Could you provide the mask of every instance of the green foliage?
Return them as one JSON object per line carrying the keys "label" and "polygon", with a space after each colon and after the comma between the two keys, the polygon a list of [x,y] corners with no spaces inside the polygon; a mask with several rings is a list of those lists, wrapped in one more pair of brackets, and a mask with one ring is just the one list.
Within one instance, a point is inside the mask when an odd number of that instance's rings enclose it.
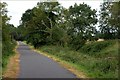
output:
{"label": "green foliage", "polygon": [[15,48],[16,44],[16,42],[9,43],[5,43],[5,41],[2,45],[2,68],[5,69],[9,60],[9,58],[10,56],[15,54],[16,53],[12,50]]}
{"label": "green foliage", "polygon": [[3,13],[1,14],[2,20],[2,68],[4,69],[6,67],[9,57],[14,54],[13,50],[15,47],[16,43],[13,39],[15,38],[13,38],[14,34],[14,30],[15,30],[14,26],[8,23],[9,18],[10,19],[7,15],[7,9],[6,8],[7,4],[3,2],[4,3],[0,3],[0,6],[2,6],[0,9],[0,11]]}
{"label": "green foliage", "polygon": [[23,15],[21,19],[22,23],[21,25],[23,26],[19,26],[19,30],[20,29],[24,30],[20,33],[23,34],[24,37],[27,42],[28,43],[32,43],[30,44],[34,45],[35,48],[45,44],[48,43],[52,43],[53,41],[57,41],[52,39],[54,38],[55,39],[55,37],[53,35],[53,34],[55,30],[54,28],[56,28],[55,23],[56,17],[57,19],[57,14],[54,13],[59,13],[59,11],[57,9],[61,6],[59,6],[58,2],[51,2],[49,3],[45,2],[41,2],[43,3],[38,3],[37,6],[32,9],[30,9],[26,10],[26,11]]}
{"label": "green foliage", "polygon": [[120,13],[119,9],[120,1],[118,2],[113,3],[115,2],[111,3],[113,2],[103,2],[105,3],[101,4],[101,8],[100,12],[99,16],[100,14],[99,23],[100,25],[99,26],[101,35],[100,36],[101,38],[108,39],[117,39],[115,38],[119,39],[119,36],[117,35],[120,35],[120,26],[119,21],[120,23],[120,17],[119,19],[120,14],[119,11]]}
{"label": "green foliage", "polygon": [[[14,25],[7,23],[10,19],[7,15],[6,3],[0,3],[0,8],[1,14],[0,18],[3,18],[0,22],[1,26],[0,24],[0,32],[2,28],[2,56],[3,61],[2,66],[4,67],[7,65],[8,57],[14,54],[13,50],[16,44],[14,40],[25,40],[36,48],[40,48],[44,51],[56,56],[66,61],[74,63],[81,67],[83,67],[90,76],[99,77],[117,77],[118,67],[118,63],[117,59],[118,53],[118,44],[116,40],[105,41],[101,42],[94,42],[93,41],[99,39],[97,38],[111,39],[115,39],[120,37],[120,1],[117,3],[104,2],[101,6],[99,22],[99,31],[97,31],[95,26],[98,20],[97,21],[97,16],[96,12],[98,12],[94,9],[90,9],[92,8],[85,3],[77,5],[75,2],[74,6],[70,6],[69,9],[66,9],[57,2],[43,2],[37,3],[36,7],[26,10],[23,14],[21,18],[21,24],[17,27],[19,28],[15,28]],[[92,41],[91,43],[86,44],[87,40]],[[48,46],[43,46],[45,45],[50,45]]]}
{"label": "green foliage", "polygon": [[[21,23],[19,27],[18,25],[16,36],[17,34],[17,40],[25,40],[36,48],[38,48],[42,47],[42,49],[44,51],[57,56],[66,61],[74,63],[80,66],[81,66],[87,70],[86,72],[90,73],[91,76],[100,77],[117,77],[117,61],[116,56],[118,55],[117,48],[118,50],[116,41],[109,41],[97,42],[93,42],[99,38],[110,39],[116,39],[119,35],[119,30],[120,32],[119,26],[119,3],[112,3],[104,2],[101,6],[99,22],[99,30],[98,32],[95,26],[98,23],[96,11],[95,9],[91,9],[91,7],[84,3],[79,5],[75,4],[67,9],[63,8],[58,2],[39,2],[41,3],[37,3],[37,6],[31,9],[26,10],[23,14],[21,18]],[[91,41],[94,43],[92,43],[86,44],[87,41]],[[43,47],[45,45],[50,45],[48,46]],[[118,11],[116,12],[115,13],[116,8]]]}
{"label": "green foliage", "polygon": [[[62,47],[58,46],[44,46],[39,49],[43,51],[43,52],[47,52],[47,54],[56,56],[57,57],[68,62],[75,64],[79,67],[81,71],[81,67],[83,71],[88,74],[88,76],[92,77],[101,78],[117,78],[118,76],[118,44],[117,40],[111,40],[113,41],[98,42],[94,42],[91,44],[87,44],[80,49],[84,49],[81,51],[84,51],[86,47],[87,48],[91,48],[91,50],[87,50],[87,49],[85,50],[90,51],[91,53],[90,55],[89,52],[86,52],[84,53],[80,51],[76,51],[72,50],[69,48]],[[98,52],[97,49],[99,48],[97,47],[101,48]],[[97,54],[101,54],[99,56],[95,55]],[[93,49],[93,46],[97,48]],[[100,45],[105,44],[102,46]],[[112,45],[112,50],[111,48]],[[94,52],[95,51],[97,52]]]}
{"label": "green foliage", "polygon": [[111,7],[111,11],[110,9],[111,13],[111,18],[109,20],[110,25],[112,26],[117,30],[115,36],[116,37],[119,39],[120,39],[120,1],[118,2],[114,2],[112,6]]}
{"label": "green foliage", "polygon": [[[91,39],[93,34],[94,34],[96,29],[95,28],[94,26],[97,22],[96,10],[93,9],[93,11],[88,5],[83,3],[84,4],[76,5],[75,3],[74,7],[70,7],[68,10],[64,8],[57,2],[40,2],[42,3],[38,3],[37,6],[32,9],[30,9],[26,10],[21,19],[21,25],[23,26],[19,26],[19,30],[20,29],[24,30],[20,33],[23,34],[24,32],[24,37],[27,42],[32,44],[35,46],[39,46],[44,44],[41,43],[48,44],[54,44],[63,46],[67,46],[74,47],[75,50],[77,50],[85,44],[86,39]],[[36,36],[37,34],[37,38]]]}
{"label": "green foliage", "polygon": [[102,50],[107,48],[105,47],[109,47],[107,46],[114,44],[112,43],[116,43],[112,41],[102,41],[100,42],[89,43],[83,46],[80,50],[81,52],[86,54],[93,55],[97,54]]}
{"label": "green foliage", "polygon": [[70,6],[68,14],[69,12],[69,14],[65,16],[68,16],[68,23],[70,24],[69,27],[71,28],[68,28],[68,35],[69,33],[71,40],[70,38],[70,42],[71,46],[77,50],[83,46],[86,40],[87,39],[91,39],[93,34],[95,34],[96,29],[95,28],[94,26],[97,22],[97,18],[96,11],[94,8],[92,11],[91,7],[86,4],[82,3],[84,4],[76,5],[78,4],[74,4],[74,6]]}
{"label": "green foliage", "polygon": [[71,42],[70,40],[69,47],[70,47],[76,50],[76,51],[80,49],[85,43],[86,42],[84,38],[81,38],[81,34],[80,36],[72,37]]}

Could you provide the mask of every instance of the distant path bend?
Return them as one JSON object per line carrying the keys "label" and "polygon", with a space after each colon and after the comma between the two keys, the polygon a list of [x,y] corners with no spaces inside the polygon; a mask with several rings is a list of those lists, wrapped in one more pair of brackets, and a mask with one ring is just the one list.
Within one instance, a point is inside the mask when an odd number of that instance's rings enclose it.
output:
{"label": "distant path bend", "polygon": [[33,51],[26,45],[21,42],[19,42],[19,48],[18,46],[17,50],[20,54],[20,72],[18,78],[76,78],[76,76],[69,71],[64,68],[61,66],[56,62],[51,59],[48,58],[44,56]]}

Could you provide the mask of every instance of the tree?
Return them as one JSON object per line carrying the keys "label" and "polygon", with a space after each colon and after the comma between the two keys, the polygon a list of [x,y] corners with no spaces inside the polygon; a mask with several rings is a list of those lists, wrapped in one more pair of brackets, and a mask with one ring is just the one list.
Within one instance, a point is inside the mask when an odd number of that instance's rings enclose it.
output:
{"label": "tree", "polygon": [[[95,35],[95,30],[96,32],[95,26],[94,26],[97,22],[96,10],[93,9],[93,11],[88,5],[84,4],[85,3],[79,5],[75,4],[73,8],[72,6],[68,9],[66,9],[63,7],[57,2],[40,2],[42,3],[37,3],[37,6],[32,9],[28,9],[23,15],[21,19],[22,23],[20,27],[22,28],[23,32],[26,37],[25,37],[28,43],[31,43],[35,47],[39,47],[40,45],[51,44],[63,46],[68,46],[68,44],[73,45],[71,46],[76,46],[75,49],[77,50],[85,43],[86,39],[90,39],[91,40],[93,35]],[[76,45],[77,43],[77,47]]]}
{"label": "tree", "polygon": [[[24,34],[26,37],[26,39],[28,43],[32,43],[36,49],[37,45],[37,44],[42,43],[44,43],[45,40],[43,39],[46,38],[44,33],[46,32],[44,32],[46,27],[44,27],[43,23],[42,25],[42,20],[46,20],[46,16],[45,12],[44,12],[41,10],[35,7],[33,9],[29,10],[26,11],[23,15],[21,19],[22,20],[22,24],[23,26],[18,27],[21,28],[19,27],[24,28],[23,34],[24,33],[26,34]],[[42,39],[39,35],[38,37],[38,34],[42,36],[43,34],[43,38]],[[48,22],[47,20],[46,22]]]}
{"label": "tree", "polygon": [[119,15],[120,15],[119,11],[120,13],[119,8],[120,4],[119,6],[120,3],[118,2],[112,2],[114,3],[110,2],[103,2],[105,3],[101,4],[100,19],[99,18],[100,27],[99,25],[100,29],[101,36],[99,37],[106,39],[112,39],[119,38],[120,30],[119,26],[120,28],[119,24],[120,26],[119,22],[119,18],[120,20]]}
{"label": "tree", "polygon": [[7,9],[6,8],[7,4],[3,2],[4,3],[0,3],[0,6],[3,6],[0,8],[1,12],[1,16],[2,20],[1,24],[2,28],[2,38],[3,44],[5,42],[9,42],[10,40],[9,30],[7,25],[8,25],[7,21],[10,19],[7,15]]}
{"label": "tree", "polygon": [[115,32],[115,37],[119,39],[120,39],[120,1],[118,2],[113,2],[110,10],[111,12],[111,18],[109,20],[110,25],[115,29],[114,34]]}
{"label": "tree", "polygon": [[[25,29],[24,32],[26,32],[26,40],[31,43],[36,47],[36,45],[39,46],[44,44],[42,43],[46,44],[47,42],[52,43],[53,40],[52,37],[53,39],[52,35],[52,31],[55,26],[57,15],[58,11],[57,9],[59,5],[58,2],[52,2],[46,3],[48,2],[41,2],[43,3],[38,3],[37,6],[30,10],[30,9],[26,11],[23,15],[21,19],[22,20],[22,24]],[[37,40],[35,41],[32,40]]]}
{"label": "tree", "polygon": [[70,27],[68,30],[68,35],[72,36],[71,37],[71,39],[70,44],[71,42],[76,49],[77,50],[84,44],[86,39],[91,39],[92,37],[92,35],[94,35],[96,29],[94,25],[98,22],[97,21],[96,10],[93,9],[93,11],[88,5],[83,3],[84,4],[77,5],[76,3],[74,6],[70,6],[69,10],[68,21],[69,25],[70,24],[69,28]]}
{"label": "tree", "polygon": [[6,67],[7,63],[6,62],[10,55],[11,55],[15,52],[13,52],[14,44],[13,38],[10,38],[13,36],[11,34],[13,30],[12,30],[14,26],[8,23],[8,22],[10,19],[7,15],[7,7],[6,9],[7,4],[5,2],[1,3],[0,1],[0,5],[1,7],[0,8],[2,21],[0,23],[2,27],[0,27],[0,31],[2,28],[2,43],[1,42],[0,45],[2,44],[2,65],[3,68]]}

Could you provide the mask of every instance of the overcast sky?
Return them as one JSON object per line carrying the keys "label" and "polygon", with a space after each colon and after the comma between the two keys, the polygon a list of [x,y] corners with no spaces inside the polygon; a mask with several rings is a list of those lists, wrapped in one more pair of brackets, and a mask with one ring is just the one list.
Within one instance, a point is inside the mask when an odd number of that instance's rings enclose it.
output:
{"label": "overcast sky", "polygon": [[[14,24],[14,26],[18,26],[19,24],[19,20],[21,19],[22,15],[27,9],[31,9],[38,4],[36,3],[42,1],[40,0],[23,0],[25,1],[21,0],[2,0],[2,2],[6,2],[8,4],[7,8],[8,12],[8,16],[12,16],[10,22],[12,24]],[[100,7],[100,3],[102,3],[102,0],[60,0],[58,1],[63,7],[68,8],[70,8],[68,7],[75,4],[75,3],[79,4],[84,2],[85,3],[89,5],[89,7],[90,5],[92,9],[97,9],[98,12],[100,9],[99,5]],[[41,0],[44,1],[46,0]]]}

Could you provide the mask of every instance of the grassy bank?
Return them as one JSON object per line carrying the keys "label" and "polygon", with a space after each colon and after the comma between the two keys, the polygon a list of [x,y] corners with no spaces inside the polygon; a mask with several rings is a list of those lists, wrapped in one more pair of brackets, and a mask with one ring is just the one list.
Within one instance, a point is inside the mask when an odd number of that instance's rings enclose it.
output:
{"label": "grassy bank", "polygon": [[17,44],[15,41],[11,43],[3,43],[2,48],[2,70],[3,72],[6,68],[9,61],[9,58],[14,55],[15,55],[15,50],[14,52],[15,47]]}
{"label": "grassy bank", "polygon": [[[0,64],[2,63],[2,41],[0,40]],[[2,65],[0,65],[0,79],[2,75]],[[1,39],[1,38],[0,38]]]}
{"label": "grassy bank", "polygon": [[78,51],[70,50],[72,49],[58,46],[48,45],[49,46],[44,46],[38,49],[40,50],[47,53],[48,54],[52,55],[68,62],[69,63],[71,63],[77,65],[78,69],[86,73],[88,75],[86,76],[97,78],[117,78],[118,76],[118,41],[116,40],[109,40],[111,41],[107,41],[97,42],[89,43],[85,45]]}

